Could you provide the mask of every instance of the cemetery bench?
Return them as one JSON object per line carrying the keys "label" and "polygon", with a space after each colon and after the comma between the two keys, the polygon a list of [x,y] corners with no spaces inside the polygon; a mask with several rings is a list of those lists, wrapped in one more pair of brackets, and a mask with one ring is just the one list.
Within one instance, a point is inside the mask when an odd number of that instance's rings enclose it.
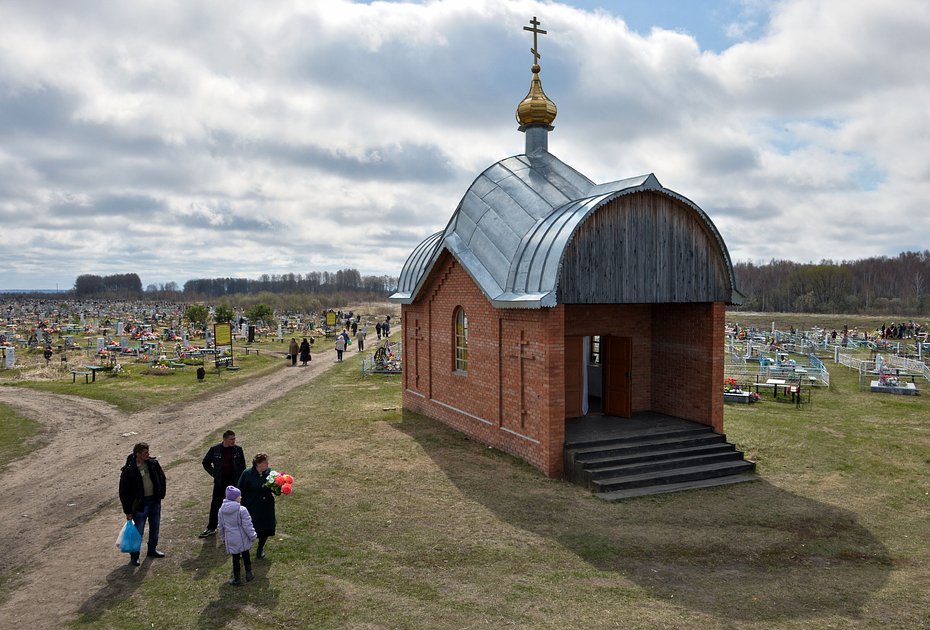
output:
{"label": "cemetery bench", "polygon": [[233,359],[230,355],[226,357],[219,357],[215,358],[215,365],[218,370],[221,367],[225,367],[229,368],[231,363]]}
{"label": "cemetery bench", "polygon": [[179,362],[169,361],[169,368],[172,368],[183,369],[187,366],[183,362]]}
{"label": "cemetery bench", "polygon": [[90,383],[89,378],[91,374],[91,371],[75,370],[71,370],[72,378],[72,382],[76,384],[76,377],[81,374],[85,379],[85,383]]}

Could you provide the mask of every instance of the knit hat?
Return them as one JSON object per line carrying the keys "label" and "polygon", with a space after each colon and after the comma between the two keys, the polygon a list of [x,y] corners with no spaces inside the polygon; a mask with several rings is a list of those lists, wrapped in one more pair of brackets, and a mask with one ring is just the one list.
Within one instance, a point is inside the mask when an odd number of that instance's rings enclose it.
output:
{"label": "knit hat", "polygon": [[225,492],[225,496],[227,500],[234,501],[241,496],[241,491],[237,487],[233,486],[228,486]]}

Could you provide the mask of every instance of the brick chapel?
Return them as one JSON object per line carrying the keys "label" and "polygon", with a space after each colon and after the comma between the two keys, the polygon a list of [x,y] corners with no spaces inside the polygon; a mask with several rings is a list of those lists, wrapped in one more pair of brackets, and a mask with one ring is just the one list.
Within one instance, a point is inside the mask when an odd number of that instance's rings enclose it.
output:
{"label": "brick chapel", "polygon": [[566,423],[594,413],[616,424],[647,410],[723,429],[723,336],[726,304],[741,302],[726,245],[711,220],[693,201],[661,185],[653,173],[598,185],[548,151],[548,136],[558,109],[542,90],[536,40],[538,21],[524,29],[534,32],[534,61],[529,92],[517,107],[516,118],[525,137],[525,152],[493,164],[477,176],[460,201],[445,229],[428,237],[413,250],[402,269],[393,301],[402,304],[404,408],[436,419],[484,443],[525,460],[551,477],[562,476]]}

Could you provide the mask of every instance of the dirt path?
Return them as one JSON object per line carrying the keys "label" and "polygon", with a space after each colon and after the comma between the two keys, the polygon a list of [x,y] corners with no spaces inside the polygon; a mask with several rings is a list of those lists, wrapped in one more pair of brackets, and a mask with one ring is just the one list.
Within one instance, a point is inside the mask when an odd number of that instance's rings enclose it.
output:
{"label": "dirt path", "polygon": [[[283,368],[210,397],[181,405],[175,404],[130,414],[103,402],[19,388],[0,388],[0,400],[24,415],[41,422],[46,429],[48,444],[28,457],[13,463],[0,477],[0,575],[13,576],[17,589],[0,608],[5,627],[59,628],[95,598],[134,588],[133,572],[113,546],[122,511],[117,502],[118,473],[134,443],[145,440],[164,467],[168,468],[169,490],[164,504],[160,547],[171,553],[171,540],[190,537],[190,530],[204,524],[173,523],[173,508],[187,500],[202,500],[206,506],[210,497],[194,484],[181,484],[177,480],[202,472],[199,450],[205,437],[310,381],[334,365],[331,352],[320,352],[307,368]],[[144,561],[137,575],[167,564],[169,560]],[[348,359],[357,363],[358,355],[348,352]]]}

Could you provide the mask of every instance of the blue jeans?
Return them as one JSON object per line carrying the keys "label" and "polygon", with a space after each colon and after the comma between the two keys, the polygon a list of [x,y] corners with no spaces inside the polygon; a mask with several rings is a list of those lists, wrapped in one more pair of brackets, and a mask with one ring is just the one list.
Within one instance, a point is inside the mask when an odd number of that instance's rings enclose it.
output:
{"label": "blue jeans", "polygon": [[[159,499],[154,496],[144,497],[142,511],[136,512],[133,516],[133,521],[140,533],[144,535],[145,523],[147,519],[149,523],[148,553],[154,552],[157,548],[160,525],[161,504]],[[139,559],[139,552],[129,554],[133,560]]]}

